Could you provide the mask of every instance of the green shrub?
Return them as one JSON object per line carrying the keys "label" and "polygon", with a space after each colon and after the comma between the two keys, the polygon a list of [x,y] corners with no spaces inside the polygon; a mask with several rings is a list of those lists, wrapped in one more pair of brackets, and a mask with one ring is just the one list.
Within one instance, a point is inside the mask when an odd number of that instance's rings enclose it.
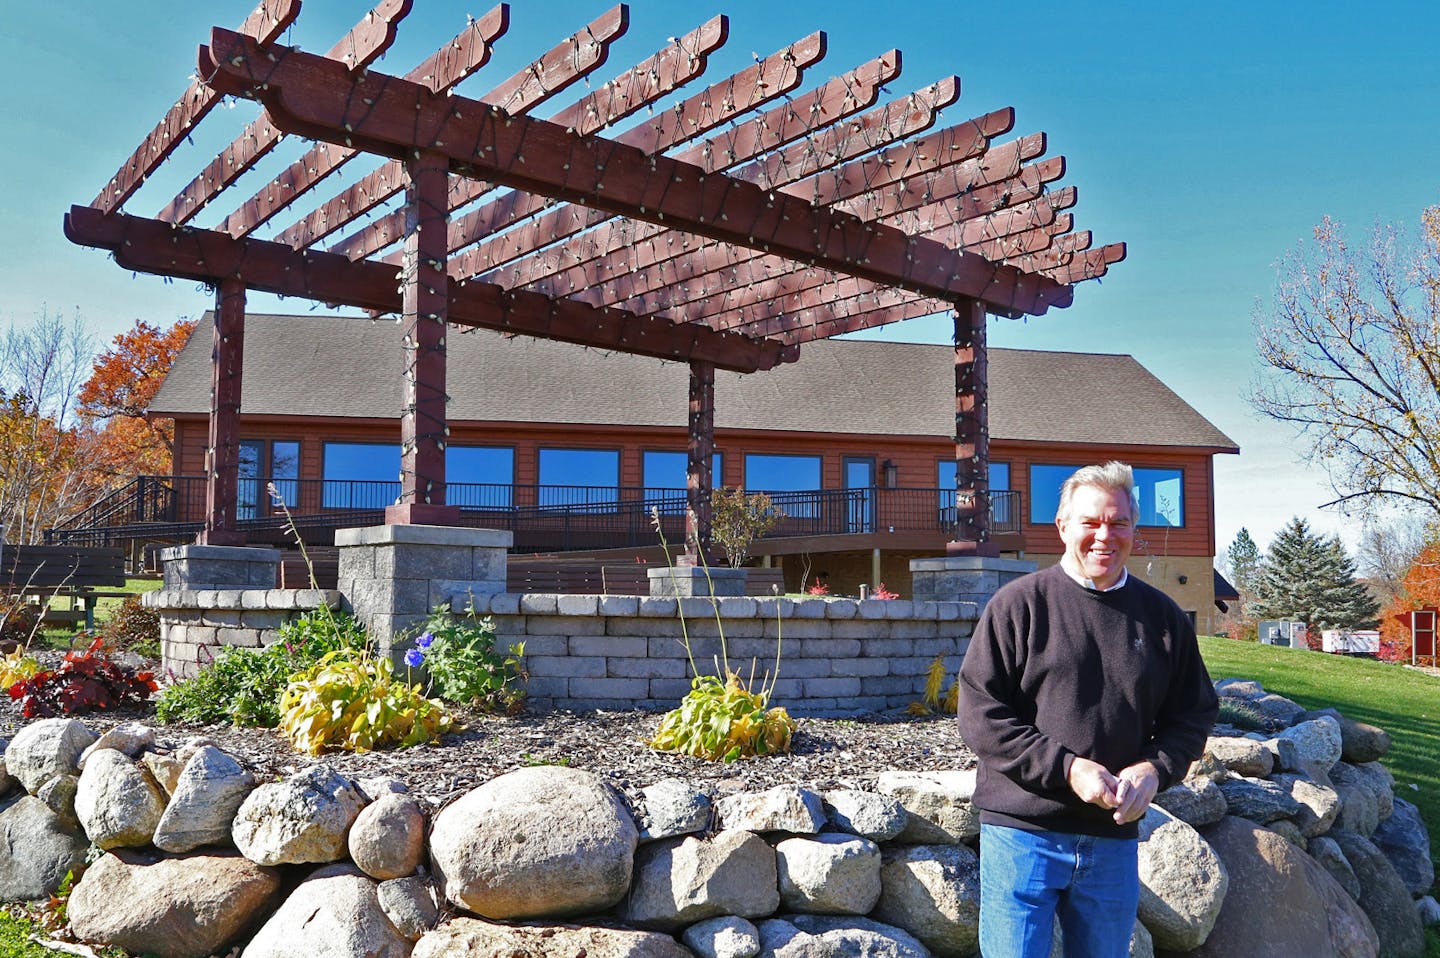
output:
{"label": "green shrub", "polygon": [[98,629],[105,648],[116,651],[131,651],[149,658],[160,658],[160,625],[159,610],[145,608],[138,596],[131,596],[115,609],[110,619]]}
{"label": "green shrub", "polygon": [[442,703],[425,697],[418,686],[395,679],[391,661],[362,649],[344,649],[326,654],[317,664],[292,677],[280,699],[280,729],[298,750],[315,756],[331,748],[359,752],[388,747],[407,747],[434,741],[455,726],[454,719]]}
{"label": "green shrub", "polygon": [[1216,721],[1244,731],[1271,731],[1277,723],[1257,707],[1247,701],[1231,696],[1220,696],[1219,701],[1219,713]]}
{"label": "green shrub", "polygon": [[365,644],[363,628],[345,613],[333,613],[326,609],[307,613],[281,627],[277,642],[263,649],[225,648],[194,677],[175,683],[162,691],[156,703],[156,718],[163,723],[185,721],[203,724],[226,722],[238,726],[276,727],[281,719],[279,700],[291,676],[315,664],[326,654],[337,650],[362,648]]}
{"label": "green shrub", "polygon": [[427,690],[448,702],[475,706],[490,711],[514,712],[523,703],[524,691],[516,687],[525,676],[522,666],[524,643],[518,644],[507,654],[496,650],[493,619],[476,619],[473,614],[458,619],[440,605],[423,627],[415,642],[415,647],[406,653],[405,662],[411,668],[423,667],[428,676]]}

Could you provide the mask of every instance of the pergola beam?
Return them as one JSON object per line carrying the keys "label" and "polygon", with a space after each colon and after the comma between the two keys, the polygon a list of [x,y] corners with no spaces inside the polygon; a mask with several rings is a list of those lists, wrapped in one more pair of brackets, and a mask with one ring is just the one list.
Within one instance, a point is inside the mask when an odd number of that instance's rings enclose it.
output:
{"label": "pergola beam", "polygon": [[[402,307],[397,266],[366,261],[357,264],[338,254],[312,250],[298,251],[283,244],[252,238],[238,239],[217,231],[183,227],[119,213],[106,216],[91,207],[73,206],[65,219],[65,233],[73,243],[112,250],[118,264],[133,270],[214,284],[227,277],[243,278],[246,288],[386,313],[398,313]],[[778,342],[759,341],[701,326],[677,327],[666,320],[565,300],[554,300],[537,293],[505,290],[492,284],[475,282],[449,285],[449,320],[454,324],[550,338],[583,345],[684,362],[701,360],[726,370],[749,373],[798,359],[798,350]]]}
{"label": "pergola beam", "polygon": [[770,252],[943,299],[975,298],[997,312],[1036,314],[1070,302],[1073,290],[1050,280],[881,225],[811,206],[798,198],[772,193],[754,184],[596,137],[583,137],[556,124],[524,116],[509,116],[497,109],[463,97],[438,98],[425,87],[371,70],[357,78],[337,62],[291,49],[260,45],[251,37],[217,28],[201,57],[201,72],[222,92],[260,99],[274,122],[284,130],[325,140],[357,143],[391,157],[422,148],[449,157],[453,173],[491,179],[518,188]]}

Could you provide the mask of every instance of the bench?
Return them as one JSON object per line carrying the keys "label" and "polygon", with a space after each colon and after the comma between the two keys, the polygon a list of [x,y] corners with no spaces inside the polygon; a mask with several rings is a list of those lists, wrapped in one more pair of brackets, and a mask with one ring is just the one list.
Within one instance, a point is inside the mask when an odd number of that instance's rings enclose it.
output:
{"label": "bench", "polygon": [[[101,598],[124,597],[130,593],[114,590],[126,585],[123,549],[61,545],[0,545],[0,592],[32,597],[46,606],[42,624],[75,626],[83,623],[86,629],[94,628],[95,602]],[[55,598],[71,599],[72,609],[56,609],[52,605]]]}
{"label": "bench", "polygon": [[314,574],[314,583],[312,584],[310,570],[299,550],[286,550],[282,552],[277,571],[277,587],[284,589],[309,589],[313,587],[331,590],[338,588],[338,576],[339,558],[338,549],[307,546],[307,551]]}

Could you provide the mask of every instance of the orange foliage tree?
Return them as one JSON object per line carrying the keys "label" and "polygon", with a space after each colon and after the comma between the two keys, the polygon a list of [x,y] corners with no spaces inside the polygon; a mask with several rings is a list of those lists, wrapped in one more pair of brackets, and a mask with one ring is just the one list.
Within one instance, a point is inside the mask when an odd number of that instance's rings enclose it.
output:
{"label": "orange foliage tree", "polygon": [[78,396],[81,414],[90,420],[106,423],[99,436],[98,456],[111,476],[170,473],[174,420],[147,416],[149,406],[179,352],[197,324],[192,320],[180,320],[166,330],[139,319],[132,329],[116,336],[109,347],[95,359],[92,375],[82,386]]}
{"label": "orange foliage tree", "polygon": [[1432,540],[1420,552],[1411,564],[1404,578],[1398,595],[1386,608],[1382,616],[1380,658],[1392,661],[1408,661],[1411,657],[1411,636],[1408,626],[1400,616],[1410,611],[1424,607],[1440,608],[1440,540]]}

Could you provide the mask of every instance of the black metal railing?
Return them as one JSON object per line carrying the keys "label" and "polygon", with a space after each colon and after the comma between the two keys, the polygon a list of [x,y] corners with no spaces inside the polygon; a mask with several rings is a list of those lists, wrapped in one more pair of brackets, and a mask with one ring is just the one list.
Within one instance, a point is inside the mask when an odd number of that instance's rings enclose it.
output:
{"label": "black metal railing", "polygon": [[[447,502],[460,507],[462,525],[513,531],[516,551],[559,551],[655,546],[656,524],[672,546],[683,543],[686,491],[631,487],[485,484],[453,483],[447,487]],[[940,533],[953,537],[957,522],[955,491],[931,488],[869,488],[769,492],[772,502],[785,514],[767,536],[785,537],[885,533]],[[182,538],[198,530],[205,517],[205,479],[193,477],[140,477],[62,525],[46,531],[47,542],[107,545],[126,540]],[[250,533],[282,532],[286,522],[282,502],[300,529],[335,529],[383,522],[383,509],[399,497],[400,483],[392,481],[273,479],[280,502],[270,495],[262,479],[241,479],[237,508],[237,526]],[[1020,532],[1020,493],[991,492],[991,533]]]}

